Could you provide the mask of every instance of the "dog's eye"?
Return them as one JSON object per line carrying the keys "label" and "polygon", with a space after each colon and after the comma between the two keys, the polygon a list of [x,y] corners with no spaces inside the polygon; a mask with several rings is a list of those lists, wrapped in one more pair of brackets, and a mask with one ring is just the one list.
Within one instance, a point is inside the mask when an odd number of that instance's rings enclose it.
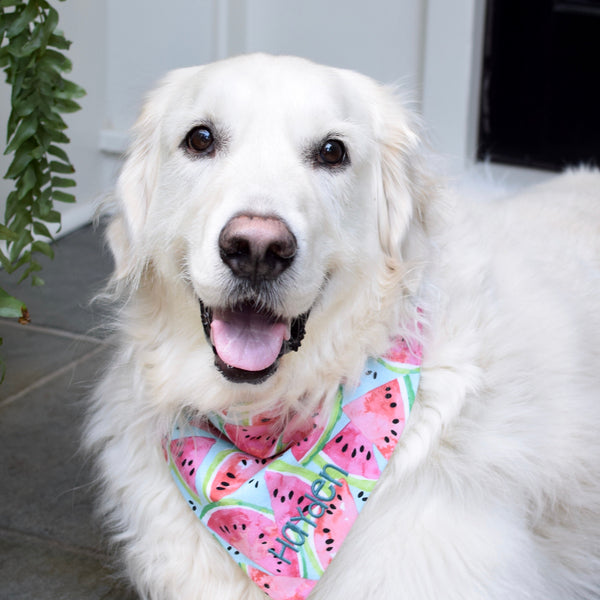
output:
{"label": "dog's eye", "polygon": [[214,137],[210,129],[205,126],[197,126],[188,132],[185,141],[186,148],[193,154],[206,154],[212,152],[215,142]]}
{"label": "dog's eye", "polygon": [[320,148],[318,156],[318,161],[322,164],[329,166],[336,166],[342,164],[346,158],[346,149],[344,145],[341,141],[333,139],[329,139]]}

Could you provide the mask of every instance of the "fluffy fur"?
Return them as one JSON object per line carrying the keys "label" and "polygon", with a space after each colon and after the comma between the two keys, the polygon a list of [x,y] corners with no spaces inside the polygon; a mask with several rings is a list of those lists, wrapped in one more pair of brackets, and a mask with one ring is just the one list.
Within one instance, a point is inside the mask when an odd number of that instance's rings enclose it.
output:
{"label": "fluffy fur", "polygon": [[[184,408],[202,412],[240,406],[262,412],[279,402],[296,411],[308,411],[331,396],[341,381],[354,382],[367,355],[384,352],[394,334],[421,334],[425,350],[421,388],[406,430],[377,488],[335,559],[311,595],[314,600],[418,599],[600,599],[600,173],[580,169],[508,199],[485,203],[456,198],[425,169],[418,124],[393,91],[355,73],[318,66],[297,58],[253,55],[171,73],[148,100],[136,126],[132,146],[118,184],[116,210],[107,233],[116,264],[112,290],[122,300],[118,315],[118,346],[93,399],[84,438],[99,467],[103,516],[120,546],[127,573],[143,598],[154,600],[258,600],[264,596],[234,564],[190,510],[171,480],[162,454],[161,439]],[[260,385],[230,383],[218,371],[203,332],[198,301],[225,303],[232,288],[230,274],[218,255],[217,237],[229,217],[247,211],[284,218],[298,241],[297,258],[266,302],[290,318],[312,308],[301,349],[283,357],[276,373]],[[180,145],[191,128],[207,122],[218,132],[222,144],[211,157],[191,157]],[[351,160],[345,168],[327,169],[315,164],[310,149],[330,136],[344,140]]]}

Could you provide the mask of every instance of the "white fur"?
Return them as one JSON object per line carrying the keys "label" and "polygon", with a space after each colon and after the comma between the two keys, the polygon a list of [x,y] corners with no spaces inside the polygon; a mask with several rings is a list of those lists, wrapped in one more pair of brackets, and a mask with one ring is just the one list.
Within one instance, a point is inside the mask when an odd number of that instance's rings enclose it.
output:
{"label": "white fur", "polygon": [[[406,430],[380,482],[339,553],[310,597],[315,600],[422,599],[600,599],[600,173],[576,170],[514,198],[476,204],[455,197],[424,169],[417,123],[392,91],[354,73],[318,66],[301,59],[253,55],[171,73],[149,99],[135,128],[134,142],[119,182],[116,210],[107,235],[115,258],[114,290],[124,304],[119,312],[119,347],[95,394],[85,434],[85,445],[96,454],[102,483],[102,512],[121,547],[127,573],[144,599],[161,600],[257,600],[263,597],[191,512],[173,483],[163,459],[160,441],[185,406],[201,412],[243,405],[265,410],[280,401],[297,410],[311,410],[343,381],[354,381],[367,355],[384,351],[392,335],[413,332],[420,320],[425,351],[421,388]],[[201,326],[198,297],[217,305],[228,293],[228,270],[218,257],[217,234],[232,215],[247,209],[284,218],[298,239],[298,257],[284,276],[277,301],[282,314],[293,316],[312,308],[301,350],[283,357],[276,374],[261,385],[229,383],[216,369]],[[227,150],[208,159],[192,160],[178,147],[189,129],[208,120],[227,133]],[[352,164],[338,172],[314,167],[305,149],[331,135],[345,140]]]}

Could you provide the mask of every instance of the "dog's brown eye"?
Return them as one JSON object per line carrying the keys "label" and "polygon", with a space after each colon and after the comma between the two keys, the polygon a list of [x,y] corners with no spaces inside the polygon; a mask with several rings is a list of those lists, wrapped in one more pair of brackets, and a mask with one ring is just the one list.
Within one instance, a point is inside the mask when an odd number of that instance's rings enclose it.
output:
{"label": "dog's brown eye", "polygon": [[342,164],[346,158],[346,149],[343,143],[338,140],[330,139],[325,142],[320,149],[318,159],[320,163],[330,166],[336,166]]}
{"label": "dog's brown eye", "polygon": [[186,146],[188,150],[195,154],[204,154],[208,153],[213,149],[214,143],[214,138],[210,129],[205,126],[199,126],[192,129],[186,136]]}

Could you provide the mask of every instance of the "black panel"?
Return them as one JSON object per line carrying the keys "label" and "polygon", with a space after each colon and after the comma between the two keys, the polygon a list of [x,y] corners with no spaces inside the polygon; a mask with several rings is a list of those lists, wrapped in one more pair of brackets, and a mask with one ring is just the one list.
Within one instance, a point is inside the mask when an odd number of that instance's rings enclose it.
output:
{"label": "black panel", "polygon": [[600,164],[600,0],[488,0],[487,5],[484,59],[479,125],[478,158],[502,163],[558,170],[569,164],[586,163]]}

